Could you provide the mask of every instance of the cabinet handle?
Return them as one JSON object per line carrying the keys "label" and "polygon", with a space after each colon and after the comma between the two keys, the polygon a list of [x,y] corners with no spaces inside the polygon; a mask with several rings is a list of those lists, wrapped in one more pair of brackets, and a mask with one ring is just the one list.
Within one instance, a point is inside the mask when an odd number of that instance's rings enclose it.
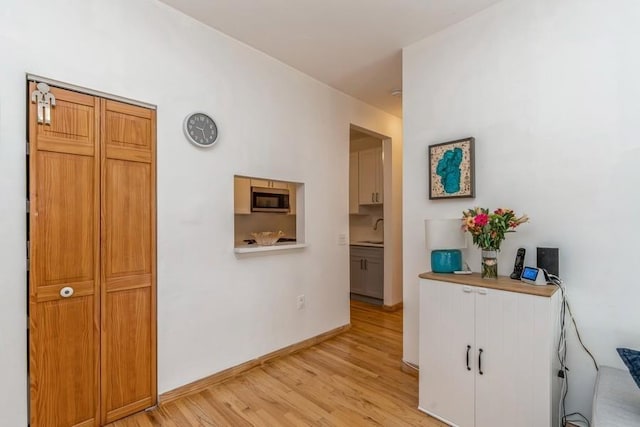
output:
{"label": "cabinet handle", "polygon": [[375,202],[375,195],[372,191],[371,196],[372,196],[371,199],[372,202]]}
{"label": "cabinet handle", "polygon": [[366,259],[364,259],[364,262],[365,270],[368,270],[368,260]]}
{"label": "cabinet handle", "polygon": [[482,366],[482,357],[483,349],[481,348],[479,349],[478,364],[479,374],[482,375],[483,375]]}
{"label": "cabinet handle", "polygon": [[379,193],[378,192],[374,193],[376,194],[376,202],[379,202]]}
{"label": "cabinet handle", "polygon": [[361,259],[360,262],[360,269],[362,270],[364,269],[363,262],[365,260]]}
{"label": "cabinet handle", "polygon": [[466,356],[466,362],[467,370],[470,371],[471,369],[470,364],[469,366],[470,357],[469,359],[471,347],[470,345],[467,345]]}

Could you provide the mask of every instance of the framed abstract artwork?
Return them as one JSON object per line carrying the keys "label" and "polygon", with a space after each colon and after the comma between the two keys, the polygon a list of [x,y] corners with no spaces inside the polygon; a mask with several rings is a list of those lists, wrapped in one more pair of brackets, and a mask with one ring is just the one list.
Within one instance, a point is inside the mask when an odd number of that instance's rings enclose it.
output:
{"label": "framed abstract artwork", "polygon": [[432,145],[428,147],[429,181],[429,199],[468,198],[475,198],[474,137],[469,137],[463,139]]}

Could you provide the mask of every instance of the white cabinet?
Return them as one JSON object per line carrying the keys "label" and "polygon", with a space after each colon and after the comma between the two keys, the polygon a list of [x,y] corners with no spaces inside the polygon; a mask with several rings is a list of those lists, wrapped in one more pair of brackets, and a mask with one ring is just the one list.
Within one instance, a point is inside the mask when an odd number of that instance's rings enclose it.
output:
{"label": "white cabinet", "polygon": [[384,293],[384,248],[354,246],[350,246],[350,292],[356,294],[378,299],[383,299]]}
{"label": "white cabinet", "polygon": [[289,197],[290,209],[288,215],[296,215],[297,209],[297,196],[298,184],[292,183],[287,183],[287,187],[285,187],[289,189]]}
{"label": "white cabinet", "polygon": [[359,156],[357,152],[351,152],[349,159],[349,214],[359,214],[359,169]]}
{"label": "white cabinet", "polygon": [[251,203],[250,199],[251,195],[250,186],[251,188],[251,181],[249,178],[239,177],[235,176],[234,179],[234,214],[251,214]]}
{"label": "white cabinet", "polygon": [[358,171],[359,180],[358,185],[358,199],[360,205],[378,205],[383,203],[383,172],[382,147],[365,150],[359,152]]}
{"label": "white cabinet", "polygon": [[288,189],[288,183],[279,181],[269,180],[257,179],[251,178],[251,187],[271,188]]}
{"label": "white cabinet", "polygon": [[[540,296],[430,279],[420,279],[419,409],[455,426],[464,427],[494,427],[498,426],[549,427],[556,424],[559,384],[557,358],[554,351],[557,344],[559,291],[547,296]],[[479,279],[471,278],[470,282],[477,283]]]}

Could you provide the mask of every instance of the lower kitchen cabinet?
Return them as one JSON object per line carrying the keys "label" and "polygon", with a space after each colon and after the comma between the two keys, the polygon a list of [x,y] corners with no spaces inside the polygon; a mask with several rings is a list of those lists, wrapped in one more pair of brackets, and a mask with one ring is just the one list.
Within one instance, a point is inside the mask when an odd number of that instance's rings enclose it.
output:
{"label": "lower kitchen cabinet", "polygon": [[[554,288],[544,287],[549,295],[535,295],[519,292],[524,285],[506,278],[499,278],[497,283],[469,275],[467,279],[454,278],[455,283],[434,279],[438,276],[455,276],[424,273],[420,280],[419,361],[419,409],[452,425],[462,427],[494,427],[498,426],[549,427],[557,425],[557,418],[560,381],[557,377],[558,367],[556,353],[559,312],[559,293]],[[511,286],[520,290],[510,291],[491,288],[490,284]],[[467,280],[470,284],[461,283]]]}
{"label": "lower kitchen cabinet", "polygon": [[351,293],[378,299],[383,299],[384,291],[384,248],[359,246],[350,246],[350,289]]}

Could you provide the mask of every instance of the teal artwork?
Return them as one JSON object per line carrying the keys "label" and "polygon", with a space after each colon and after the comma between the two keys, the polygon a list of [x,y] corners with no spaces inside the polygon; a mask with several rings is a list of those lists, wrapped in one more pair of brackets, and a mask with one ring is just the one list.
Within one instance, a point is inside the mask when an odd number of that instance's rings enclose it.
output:
{"label": "teal artwork", "polygon": [[452,194],[460,191],[460,187],[461,173],[460,166],[462,162],[463,154],[462,149],[457,147],[451,150],[447,150],[437,164],[436,172],[440,178],[445,193]]}
{"label": "teal artwork", "polygon": [[475,198],[474,169],[474,145],[475,139],[472,137],[467,138],[433,145],[429,146],[429,199],[454,198]]}

